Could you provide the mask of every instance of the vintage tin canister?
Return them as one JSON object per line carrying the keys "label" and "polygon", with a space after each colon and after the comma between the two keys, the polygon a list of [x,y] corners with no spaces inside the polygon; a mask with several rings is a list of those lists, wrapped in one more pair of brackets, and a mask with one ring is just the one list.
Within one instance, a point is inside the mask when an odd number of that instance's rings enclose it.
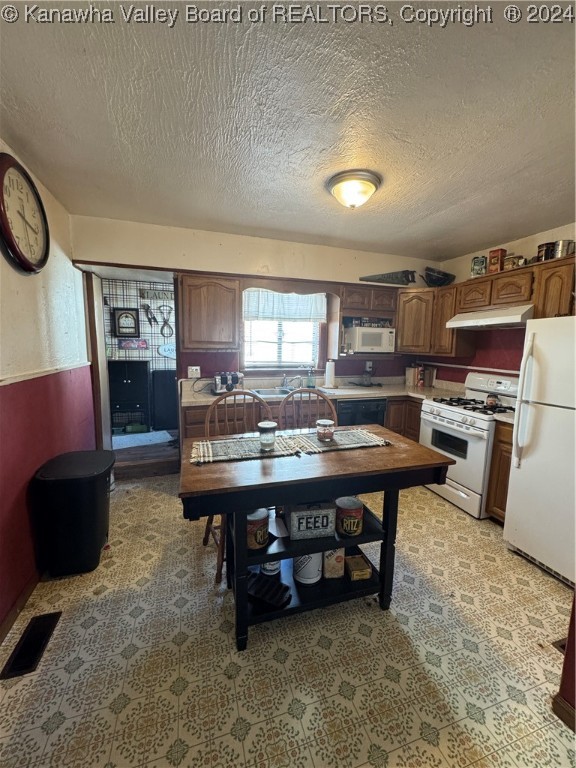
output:
{"label": "vintage tin canister", "polygon": [[341,497],[336,500],[336,530],[339,535],[348,536],[355,536],[362,533],[363,521],[363,506],[361,501],[355,497]]}
{"label": "vintage tin canister", "polygon": [[316,583],[320,580],[322,573],[323,553],[320,552],[293,558],[293,574],[294,580],[302,584],[308,585]]}
{"label": "vintage tin canister", "polygon": [[268,545],[268,520],[269,514],[267,508],[260,508],[247,515],[247,545],[248,549],[259,549]]}

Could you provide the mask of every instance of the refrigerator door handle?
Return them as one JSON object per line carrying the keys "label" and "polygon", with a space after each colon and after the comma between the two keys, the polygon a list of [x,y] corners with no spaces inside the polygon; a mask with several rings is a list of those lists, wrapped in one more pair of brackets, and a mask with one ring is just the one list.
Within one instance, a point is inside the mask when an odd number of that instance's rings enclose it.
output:
{"label": "refrigerator door handle", "polygon": [[524,349],[523,356],[520,368],[518,390],[517,406],[514,424],[513,435],[512,460],[513,466],[517,468],[520,466],[521,456],[520,433],[522,413],[524,402],[524,394],[526,378],[526,372],[529,361],[533,354],[534,339],[535,335],[532,331],[527,337]]}

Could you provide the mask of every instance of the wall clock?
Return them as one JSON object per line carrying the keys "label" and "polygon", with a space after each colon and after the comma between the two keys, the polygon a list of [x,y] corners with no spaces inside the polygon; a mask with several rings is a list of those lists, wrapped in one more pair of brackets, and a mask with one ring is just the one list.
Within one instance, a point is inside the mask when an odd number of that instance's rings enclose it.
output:
{"label": "wall clock", "polygon": [[140,335],[139,316],[137,308],[116,308],[112,310],[113,332],[116,337],[121,337],[136,338]]}
{"label": "wall clock", "polygon": [[46,214],[38,191],[33,181],[25,169],[8,153],[0,153],[0,247],[11,263],[26,273],[37,273],[45,266],[49,255],[49,232]]}

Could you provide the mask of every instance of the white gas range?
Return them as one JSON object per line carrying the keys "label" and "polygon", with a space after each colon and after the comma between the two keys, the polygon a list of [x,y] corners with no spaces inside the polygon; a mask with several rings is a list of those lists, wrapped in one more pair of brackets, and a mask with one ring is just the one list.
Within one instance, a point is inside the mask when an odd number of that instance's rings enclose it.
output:
{"label": "white gas range", "polygon": [[432,490],[476,518],[487,517],[485,510],[489,470],[495,426],[495,414],[502,414],[506,420],[512,421],[518,388],[518,378],[471,373],[466,376],[464,397],[424,399],[422,407],[420,434],[420,443],[456,459],[456,464],[448,468],[446,484],[427,486]]}

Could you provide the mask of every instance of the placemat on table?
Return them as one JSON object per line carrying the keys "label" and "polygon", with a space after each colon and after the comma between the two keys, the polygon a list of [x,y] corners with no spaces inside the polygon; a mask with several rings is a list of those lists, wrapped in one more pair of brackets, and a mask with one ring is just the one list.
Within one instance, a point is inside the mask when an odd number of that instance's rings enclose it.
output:
{"label": "placemat on table", "polygon": [[325,442],[318,439],[315,433],[301,437],[301,451],[307,453],[318,453],[328,451],[351,449],[368,447],[385,446],[390,445],[389,441],[383,438],[377,436],[367,430],[355,429],[356,430],[335,431],[333,440]]}
{"label": "placemat on table", "polygon": [[274,450],[263,453],[260,448],[260,437],[238,437],[222,440],[208,440],[193,442],[190,463],[201,464],[222,461],[232,461],[296,455],[303,451],[300,438],[276,436]]}

